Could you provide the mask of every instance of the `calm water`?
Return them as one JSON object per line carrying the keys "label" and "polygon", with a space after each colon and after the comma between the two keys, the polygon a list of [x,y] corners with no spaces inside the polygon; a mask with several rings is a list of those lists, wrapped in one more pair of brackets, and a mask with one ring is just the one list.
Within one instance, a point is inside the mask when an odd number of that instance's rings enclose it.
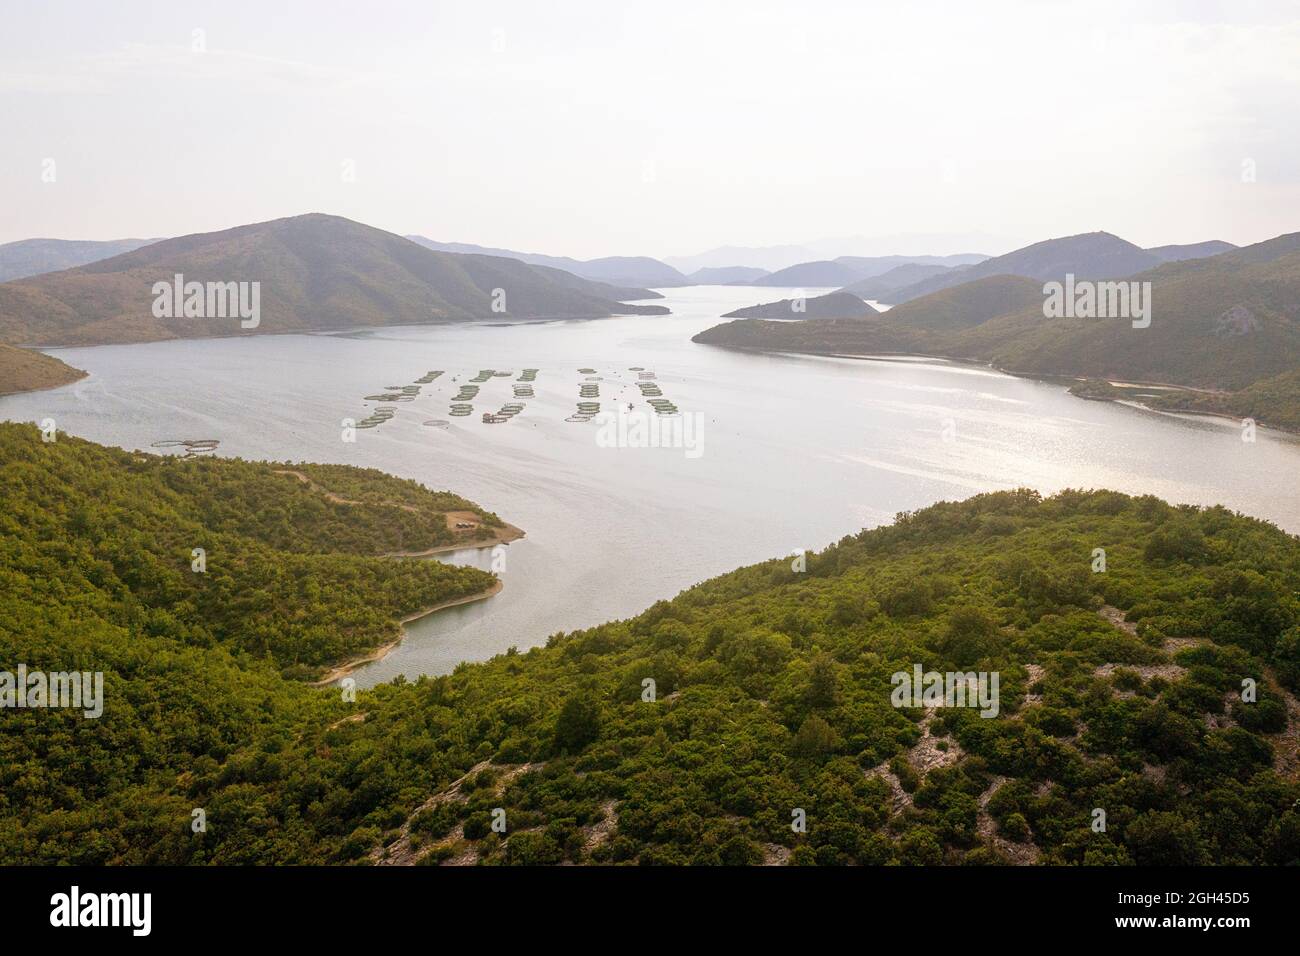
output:
{"label": "calm water", "polygon": [[[101,442],[139,450],[165,439],[220,439],[219,453],[254,458],[328,461],[375,467],[471,498],[528,532],[506,550],[503,592],[487,601],[441,612],[410,625],[407,640],[384,660],[358,673],[360,683],[449,671],[458,663],[542,643],[550,634],[628,616],[697,582],[744,564],[805,548],[818,549],[848,533],[889,521],[895,513],[984,491],[1030,486],[1047,494],[1065,487],[1107,487],[1203,505],[1218,502],[1300,533],[1300,441],[1261,430],[1254,444],[1243,443],[1233,422],[1166,415],[1073,398],[1061,387],[930,361],[882,361],[743,354],[691,343],[689,338],[735,307],[788,297],[794,290],[693,286],[665,291],[673,316],[502,326],[409,327],[343,335],[249,337],[59,350],[60,358],[91,373],[89,379],[54,391],[0,398],[0,417],[27,421],[53,417],[61,429]],[[703,419],[702,455],[689,459],[681,448],[598,448],[595,423],[569,423],[586,366],[601,375],[601,402],[640,400],[631,365],[653,370],[666,398]],[[484,383],[470,418],[452,418],[448,429],[423,427],[423,420],[448,418],[448,400],[479,368],[518,371],[540,368],[526,411],[505,425],[483,424],[479,415],[513,399],[510,378]],[[364,396],[413,381],[433,368],[447,371],[414,402],[398,404],[395,419],[344,443],[339,422],[368,414]],[[453,559],[489,566],[490,552],[462,552]]]}

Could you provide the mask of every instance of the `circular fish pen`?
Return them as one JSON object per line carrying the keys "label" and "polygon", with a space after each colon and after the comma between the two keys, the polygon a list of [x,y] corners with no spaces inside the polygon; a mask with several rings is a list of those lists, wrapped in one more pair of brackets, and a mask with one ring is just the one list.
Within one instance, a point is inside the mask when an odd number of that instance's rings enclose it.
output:
{"label": "circular fish pen", "polygon": [[216,439],[210,439],[192,440],[182,439],[180,440],[163,440],[152,442],[151,447],[159,448],[182,447],[186,450],[184,457],[193,457],[214,451],[219,446],[220,441]]}

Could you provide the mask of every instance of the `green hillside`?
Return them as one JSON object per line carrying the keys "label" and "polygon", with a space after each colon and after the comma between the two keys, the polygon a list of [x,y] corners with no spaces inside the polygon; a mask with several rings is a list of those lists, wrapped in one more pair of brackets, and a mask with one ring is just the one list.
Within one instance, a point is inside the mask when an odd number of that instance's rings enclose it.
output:
{"label": "green hillside", "polygon": [[[469,504],[367,471],[304,468],[314,483],[347,482],[349,506],[265,465],[240,461],[155,459],[65,438],[46,446],[31,427],[0,424],[2,666],[105,671],[104,716],[91,720],[65,710],[12,710],[0,722],[0,862],[143,863],[357,862],[612,863],[1300,863],[1300,788],[1294,735],[1300,727],[1300,542],[1269,525],[1219,509],[1197,510],[1109,493],[1000,493],[900,516],[894,525],[844,538],[794,570],[784,557],[700,584],[632,619],[552,638],[545,647],[460,667],[450,676],[380,686],[349,703],[339,691],[304,685],[316,665],[388,638],[398,617],[444,594],[481,589],[492,578],[474,570],[364,556],[435,539],[439,509]],[[892,707],[891,675],[916,666],[1000,673],[1000,713]],[[190,572],[190,547],[208,545],[208,572]],[[1259,682],[1258,703],[1238,699],[1245,677]],[[1107,571],[1092,573],[1096,547],[1107,549]],[[400,507],[415,500],[429,511],[422,522]],[[1095,808],[1107,811],[1106,832],[1092,829]],[[504,811],[505,833],[491,830],[495,809]],[[191,830],[194,810],[204,811],[206,830]],[[807,832],[790,827],[802,810]]]}

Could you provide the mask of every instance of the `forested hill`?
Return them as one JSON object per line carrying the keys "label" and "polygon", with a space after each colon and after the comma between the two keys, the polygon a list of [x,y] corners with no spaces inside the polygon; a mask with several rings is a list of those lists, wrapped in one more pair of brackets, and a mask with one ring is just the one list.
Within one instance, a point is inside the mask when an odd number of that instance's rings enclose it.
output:
{"label": "forested hill", "polygon": [[[0,862],[733,863],[1300,863],[1295,691],[1300,685],[1300,542],[1267,524],[1217,509],[1197,510],[1107,492],[1003,493],[932,507],[809,555],[804,570],[785,557],[707,581],[630,619],[550,639],[548,646],[458,668],[454,674],[345,695],[288,679],[345,649],[331,642],[340,633],[369,644],[434,588],[483,586],[481,572],[359,556],[400,547],[379,504],[333,510],[306,486],[250,462],[156,460],[67,439],[45,446],[30,427],[0,425],[2,665],[106,671],[104,715],[96,721],[64,711],[0,711]],[[894,708],[890,675],[914,667],[1000,673],[1000,709],[994,718],[963,708]],[[190,573],[190,547],[209,542],[207,575]],[[1245,678],[1258,683],[1257,702],[1240,700]],[[352,488],[393,480],[352,473]],[[323,486],[344,476],[308,471]]]}

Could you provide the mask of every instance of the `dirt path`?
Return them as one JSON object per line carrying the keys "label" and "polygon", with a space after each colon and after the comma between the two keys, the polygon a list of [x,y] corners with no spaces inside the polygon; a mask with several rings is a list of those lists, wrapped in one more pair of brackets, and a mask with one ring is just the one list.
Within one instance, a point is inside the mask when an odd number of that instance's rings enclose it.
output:
{"label": "dirt path", "polygon": [[[508,523],[499,528],[486,527],[491,534],[487,537],[467,538],[451,543],[416,552],[392,552],[381,555],[387,558],[422,558],[453,551],[494,547],[501,544],[506,544],[523,537],[525,533],[520,529]],[[446,512],[448,527],[454,533],[474,533],[465,529],[456,529],[455,522],[464,521],[466,517],[475,519],[475,530],[483,529],[480,517],[471,512]]]}
{"label": "dirt path", "polygon": [[978,799],[977,832],[982,838],[1015,865],[1032,865],[1038,863],[1042,853],[1031,840],[1021,843],[1014,842],[998,833],[996,823],[988,812],[987,807],[993,795],[1007,782],[1007,777],[995,775],[988,788]]}
{"label": "dirt path", "polygon": [[[454,534],[462,536],[461,540],[420,551],[410,552],[390,552],[379,556],[393,558],[417,558],[464,549],[490,547],[511,542],[524,536],[524,531],[507,523],[499,528],[484,526],[482,517],[474,511],[444,511],[447,528]],[[348,505],[360,505],[365,503],[358,500],[345,498],[321,486],[304,473],[293,469],[275,469],[273,473],[294,477],[332,503]],[[420,509],[407,503],[386,502],[410,513],[421,513]],[[485,529],[492,533],[486,538],[472,538],[467,536]]]}
{"label": "dirt path", "polygon": [[[411,842],[411,822],[421,813],[443,803],[463,802],[467,799],[461,791],[467,780],[490,767],[501,773],[493,785],[495,795],[500,795],[508,784],[522,774],[545,766],[543,762],[493,766],[488,759],[474,765],[467,772],[440,791],[431,796],[411,813],[401,827],[397,838],[386,846],[371,851],[369,858],[372,864],[386,866],[411,866],[438,847],[453,846],[464,840],[463,825],[458,824],[446,837],[417,848]],[[444,865],[472,865],[478,862],[478,852],[471,843],[461,849],[459,853],[445,861]]]}

